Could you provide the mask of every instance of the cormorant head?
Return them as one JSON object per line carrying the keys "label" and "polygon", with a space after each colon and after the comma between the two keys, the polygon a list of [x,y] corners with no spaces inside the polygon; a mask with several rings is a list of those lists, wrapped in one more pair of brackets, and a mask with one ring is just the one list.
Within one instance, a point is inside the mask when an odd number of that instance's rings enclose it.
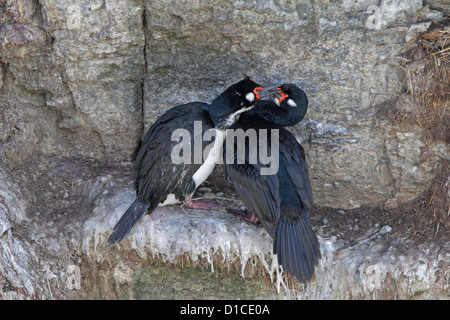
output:
{"label": "cormorant head", "polygon": [[257,101],[264,96],[269,95],[274,95],[273,91],[267,93],[260,85],[253,81],[247,76],[244,79],[232,85],[216,98],[212,102],[208,108],[208,112],[216,127],[222,129],[226,129],[237,121],[240,114],[253,108],[256,102]]}
{"label": "cormorant head", "polygon": [[305,114],[308,106],[308,100],[306,95],[304,91],[295,85],[293,84],[282,84],[278,89],[280,93],[277,97],[274,98],[276,103],[283,109],[287,111],[293,108],[298,108],[297,110],[298,112],[303,111]]}
{"label": "cormorant head", "polygon": [[304,91],[295,85],[293,84],[284,84],[278,87],[265,88],[265,90],[269,92],[275,89],[277,92],[271,99],[258,101],[255,107],[245,115],[257,116],[277,125],[286,126],[293,126],[302,120],[306,114],[308,106],[308,100]]}

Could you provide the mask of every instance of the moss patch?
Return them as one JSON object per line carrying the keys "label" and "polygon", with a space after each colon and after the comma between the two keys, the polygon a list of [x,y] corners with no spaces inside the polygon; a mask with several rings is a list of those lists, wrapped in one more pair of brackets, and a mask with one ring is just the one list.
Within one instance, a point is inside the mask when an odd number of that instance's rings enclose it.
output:
{"label": "moss patch", "polygon": [[276,292],[265,284],[256,280],[242,278],[236,271],[220,270],[215,270],[214,273],[199,266],[194,267],[190,266],[179,267],[151,265],[133,277],[134,285],[133,295],[135,299],[224,299],[255,299],[272,298]]}

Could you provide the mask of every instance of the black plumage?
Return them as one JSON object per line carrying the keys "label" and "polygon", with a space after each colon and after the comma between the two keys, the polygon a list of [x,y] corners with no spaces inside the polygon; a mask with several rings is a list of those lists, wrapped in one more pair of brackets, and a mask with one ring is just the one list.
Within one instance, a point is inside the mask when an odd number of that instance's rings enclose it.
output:
{"label": "black plumage", "polygon": [[[238,118],[240,113],[254,106],[261,88],[258,84],[247,78],[231,86],[209,104],[196,102],[180,105],[172,108],[160,117],[150,128],[145,136],[135,161],[136,169],[135,183],[137,198],[116,224],[108,240],[110,245],[121,241],[129,234],[133,227],[147,211],[151,213],[161,202],[170,204],[183,201],[191,196],[195,190],[206,178],[211,172],[215,164],[202,166],[205,163],[194,163],[194,153],[191,153],[191,163],[182,162],[177,164],[172,161],[172,150],[180,142],[172,140],[172,133],[177,129],[184,129],[189,131],[191,139],[190,145],[194,147],[194,139],[201,139],[202,143],[202,152],[211,142],[202,139],[204,133],[208,130],[213,129],[218,130],[216,140],[220,136],[220,132],[235,122]],[[201,121],[202,127],[202,137],[194,136],[194,121]]]}
{"label": "black plumage", "polygon": [[[224,154],[227,158],[225,167],[226,175],[232,182],[237,193],[247,206],[248,210],[254,214],[273,238],[273,252],[277,255],[278,263],[283,266],[284,270],[294,275],[301,282],[309,281],[312,277],[321,255],[318,241],[311,227],[310,218],[313,201],[312,191],[305,154],[303,149],[291,132],[283,126],[292,126],[302,120],[306,113],[308,102],[305,93],[299,88],[291,84],[286,84],[280,87],[284,93],[282,101],[260,100],[251,111],[242,114],[239,120],[229,129],[255,129],[257,133],[262,129],[267,129],[268,155],[279,147],[279,153],[277,157],[279,167],[276,173],[269,175],[261,175],[261,168],[268,167],[268,164],[263,164],[257,156],[257,163],[250,163],[250,155],[253,150],[246,144],[245,164],[237,164],[237,145],[233,145],[235,150],[225,149]],[[273,130],[278,130],[279,140],[274,140],[279,146],[272,145],[272,134],[277,134]],[[234,161],[228,162],[232,158],[231,150],[234,154]]]}

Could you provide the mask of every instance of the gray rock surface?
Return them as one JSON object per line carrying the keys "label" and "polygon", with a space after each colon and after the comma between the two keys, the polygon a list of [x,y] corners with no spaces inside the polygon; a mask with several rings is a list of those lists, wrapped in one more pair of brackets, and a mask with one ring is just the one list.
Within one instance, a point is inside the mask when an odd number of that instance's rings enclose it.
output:
{"label": "gray rock surface", "polygon": [[[213,266],[217,257],[230,264],[238,263],[239,275],[247,274],[248,265],[259,265],[281,291],[289,296],[305,298],[417,298],[448,297],[448,247],[418,245],[380,230],[388,224],[380,224],[358,240],[355,246],[325,238],[321,241],[325,256],[313,285],[296,292],[272,266],[267,237],[262,231],[242,224],[236,225],[220,214],[203,220],[209,223],[202,226],[192,217],[181,216],[178,209],[165,209],[145,219],[125,250],[103,249],[105,237],[131,197],[130,160],[143,133],[161,114],[174,105],[198,100],[209,102],[226,87],[246,74],[258,81],[296,83],[308,94],[310,106],[305,120],[292,129],[307,152],[316,205],[323,209],[383,208],[390,211],[422,195],[442,173],[449,158],[449,143],[444,139],[429,139],[428,129],[416,121],[397,123],[388,115],[393,109],[420,115],[417,104],[405,92],[413,91],[423,70],[426,64],[408,64],[405,55],[415,48],[418,36],[450,14],[447,1],[353,0],[330,1],[314,0],[288,1],[225,0],[221,1],[171,1],[104,0],[88,1],[54,0],[0,0],[0,166],[0,290],[1,298],[49,298],[134,296],[129,293],[96,292],[97,282],[80,284],[77,278],[100,274],[105,283],[117,278],[118,283],[126,283],[145,261],[151,257],[177,264],[177,254]],[[170,236],[177,224],[183,224],[187,233],[178,240]],[[109,259],[118,265],[114,278],[103,265]],[[157,242],[150,230],[156,230],[161,240]],[[417,267],[413,259],[424,261]],[[122,261],[126,255],[133,263]],[[442,224],[439,232],[448,232]],[[254,241],[261,246],[248,247]],[[408,248],[400,249],[403,240]]]}
{"label": "gray rock surface", "polygon": [[[398,127],[377,117],[378,109],[400,95],[405,89],[405,74],[401,54],[410,48],[419,31],[425,31],[432,22],[443,18],[447,12],[430,9],[420,1],[345,1],[334,3],[315,1],[288,2],[224,1],[219,3],[195,1],[180,5],[173,1],[76,1],[50,1],[13,0],[4,2],[0,33],[2,37],[2,77],[13,82],[30,96],[18,98],[19,92],[10,93],[7,100],[11,103],[24,100],[45,111],[36,118],[45,119],[55,132],[48,132],[48,141],[38,151],[73,154],[117,161],[129,161],[142,133],[156,118],[173,105],[196,100],[211,101],[214,96],[245,73],[266,81],[294,82],[304,88],[310,99],[310,108],[305,122],[297,127],[310,159],[314,190],[319,205],[341,208],[355,208],[363,205],[382,204],[394,206],[414,198],[424,190],[442,168],[444,159],[448,158],[448,145],[439,141],[424,143],[420,126]],[[424,153],[430,158],[426,163],[407,164],[403,159],[420,159]]]}
{"label": "gray rock surface", "polygon": [[22,239],[20,232],[12,232],[13,225],[21,222],[27,219],[25,212],[27,208],[27,204],[22,195],[19,186],[12,182],[4,170],[0,168],[0,271],[0,299],[37,299],[48,298],[48,289],[38,268],[39,259],[36,255],[34,250],[26,240]]}

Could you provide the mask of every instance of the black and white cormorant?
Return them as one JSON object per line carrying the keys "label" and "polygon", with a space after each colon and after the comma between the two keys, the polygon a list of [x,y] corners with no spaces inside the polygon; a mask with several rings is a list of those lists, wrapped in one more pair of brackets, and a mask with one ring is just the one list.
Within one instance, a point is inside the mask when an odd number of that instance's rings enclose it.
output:
{"label": "black and white cormorant", "polygon": [[[272,129],[278,129],[279,139],[278,173],[263,176],[260,169],[266,166],[257,158],[257,163],[250,163],[250,150],[246,143],[245,164],[237,164],[237,147],[234,148],[234,162],[230,163],[228,158],[225,163],[226,175],[232,182],[238,195],[244,202],[248,209],[261,223],[273,238],[273,251],[283,269],[293,275],[301,282],[306,282],[310,280],[321,256],[318,240],[311,227],[310,219],[313,202],[312,190],[304,150],[291,132],[283,127],[295,125],[303,119],[307,110],[308,102],[305,92],[293,84],[285,84],[280,87],[280,96],[274,100],[259,100],[253,109],[241,115],[239,120],[229,129],[255,129],[258,135],[260,129],[267,129],[267,138],[268,150],[266,154],[270,154],[272,145],[271,140]],[[224,156],[230,151],[226,149]]]}
{"label": "black and white cormorant", "polygon": [[[112,245],[123,240],[146,212],[150,213],[159,205],[165,205],[183,202],[193,205],[190,199],[196,189],[211,174],[217,159],[221,156],[220,149],[225,137],[225,130],[238,119],[240,114],[251,109],[259,98],[259,94],[263,94],[262,87],[246,76],[244,79],[232,85],[209,104],[201,102],[194,102],[176,106],[167,111],[150,127],[143,140],[135,161],[136,168],[135,183],[137,198],[116,224],[108,240],[108,244]],[[193,151],[190,157],[191,161],[183,162],[177,164],[173,162],[172,151],[179,141],[172,141],[172,133],[177,129],[187,130],[191,137],[190,145],[195,146],[195,139],[201,139],[201,155],[208,145],[213,144],[206,158],[201,161],[195,161]],[[214,142],[205,142],[202,138],[204,133],[211,129],[215,130]],[[201,137],[195,132],[193,124],[197,121],[201,121]]]}

